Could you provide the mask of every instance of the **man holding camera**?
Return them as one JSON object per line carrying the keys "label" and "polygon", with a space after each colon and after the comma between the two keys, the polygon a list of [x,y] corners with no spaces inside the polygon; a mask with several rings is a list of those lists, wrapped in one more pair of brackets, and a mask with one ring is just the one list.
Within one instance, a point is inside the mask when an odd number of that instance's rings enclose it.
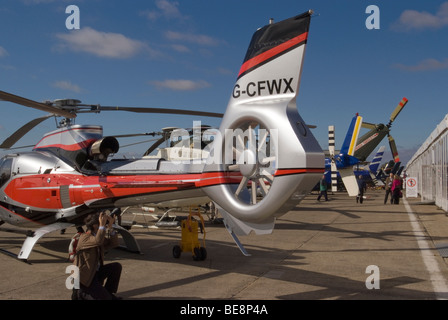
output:
{"label": "man holding camera", "polygon": [[117,292],[122,270],[122,265],[117,262],[104,264],[104,251],[111,248],[117,247],[119,243],[118,235],[112,226],[116,218],[110,215],[104,212],[88,215],[85,221],[87,231],[80,236],[77,248],[77,252],[74,263],[79,269],[81,293],[84,298],[92,298],[96,300],[103,300],[120,299],[114,295]]}

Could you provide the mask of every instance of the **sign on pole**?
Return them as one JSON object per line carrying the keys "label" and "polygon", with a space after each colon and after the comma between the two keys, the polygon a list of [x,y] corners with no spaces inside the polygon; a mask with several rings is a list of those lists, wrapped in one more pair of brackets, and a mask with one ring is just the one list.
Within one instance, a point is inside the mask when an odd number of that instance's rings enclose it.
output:
{"label": "sign on pole", "polygon": [[407,177],[405,182],[406,184],[406,197],[409,198],[414,197],[418,197],[417,178],[415,177]]}

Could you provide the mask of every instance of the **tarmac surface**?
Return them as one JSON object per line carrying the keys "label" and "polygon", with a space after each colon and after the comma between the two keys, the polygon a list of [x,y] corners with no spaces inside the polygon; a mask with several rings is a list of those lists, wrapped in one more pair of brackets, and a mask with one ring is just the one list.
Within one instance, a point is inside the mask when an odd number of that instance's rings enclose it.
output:
{"label": "tarmac surface", "polygon": [[[329,194],[329,201],[317,201],[317,194],[310,194],[297,207],[278,219],[273,234],[260,236],[252,235],[239,238],[251,256],[244,256],[237,247],[223,225],[211,222],[205,217],[205,238],[199,233],[200,242],[204,239],[208,257],[202,261],[194,261],[191,252],[183,252],[177,260],[172,254],[172,248],[182,240],[180,228],[143,228],[134,226],[131,230],[142,250],[141,254],[114,249],[107,254],[106,261],[118,261],[124,266],[118,294],[126,300],[241,300],[361,300],[408,299],[427,300],[444,299],[448,297],[448,261],[443,250],[448,247],[448,218],[445,212],[432,204],[420,204],[420,198],[403,199],[399,205],[383,204],[384,191],[369,191],[362,205],[343,193]],[[67,260],[67,252],[70,239],[76,232],[74,228],[67,230],[65,234],[53,233],[41,238],[33,249],[27,264],[6,254],[0,254],[0,300],[70,300],[71,290],[67,289],[65,283],[68,276],[66,269],[70,264]],[[24,235],[0,231],[0,249],[18,254],[24,239]],[[143,216],[123,217],[128,220],[133,218],[140,224],[143,220]]]}

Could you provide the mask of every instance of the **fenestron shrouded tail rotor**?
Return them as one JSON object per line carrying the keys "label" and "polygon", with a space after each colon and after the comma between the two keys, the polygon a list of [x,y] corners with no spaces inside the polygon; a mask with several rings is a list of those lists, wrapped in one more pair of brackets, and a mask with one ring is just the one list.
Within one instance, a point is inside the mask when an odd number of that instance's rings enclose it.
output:
{"label": "fenestron shrouded tail rotor", "polygon": [[[299,203],[316,184],[324,172],[325,166],[325,158],[322,150],[306,124],[299,115],[296,103],[309,27],[312,12],[307,12],[301,15],[282,21],[264,26],[254,33],[236,82],[220,128],[223,143],[214,145],[215,150],[222,154],[222,163],[210,163],[205,168],[206,172],[222,172],[238,179],[233,183],[211,186],[203,189],[217,205],[222,213],[227,227],[232,234],[244,235],[253,231],[258,234],[271,233],[274,225],[275,217],[283,214]],[[225,212],[233,212],[232,217]]]}

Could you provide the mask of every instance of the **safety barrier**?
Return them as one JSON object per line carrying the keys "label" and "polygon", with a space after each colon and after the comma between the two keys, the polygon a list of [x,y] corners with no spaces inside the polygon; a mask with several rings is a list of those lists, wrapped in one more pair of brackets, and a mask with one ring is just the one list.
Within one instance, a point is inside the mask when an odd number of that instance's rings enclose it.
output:
{"label": "safety barrier", "polygon": [[443,120],[435,129],[413,156],[406,166],[406,173],[408,177],[418,177],[417,189],[422,201],[434,201],[437,206],[448,212],[448,113]]}

